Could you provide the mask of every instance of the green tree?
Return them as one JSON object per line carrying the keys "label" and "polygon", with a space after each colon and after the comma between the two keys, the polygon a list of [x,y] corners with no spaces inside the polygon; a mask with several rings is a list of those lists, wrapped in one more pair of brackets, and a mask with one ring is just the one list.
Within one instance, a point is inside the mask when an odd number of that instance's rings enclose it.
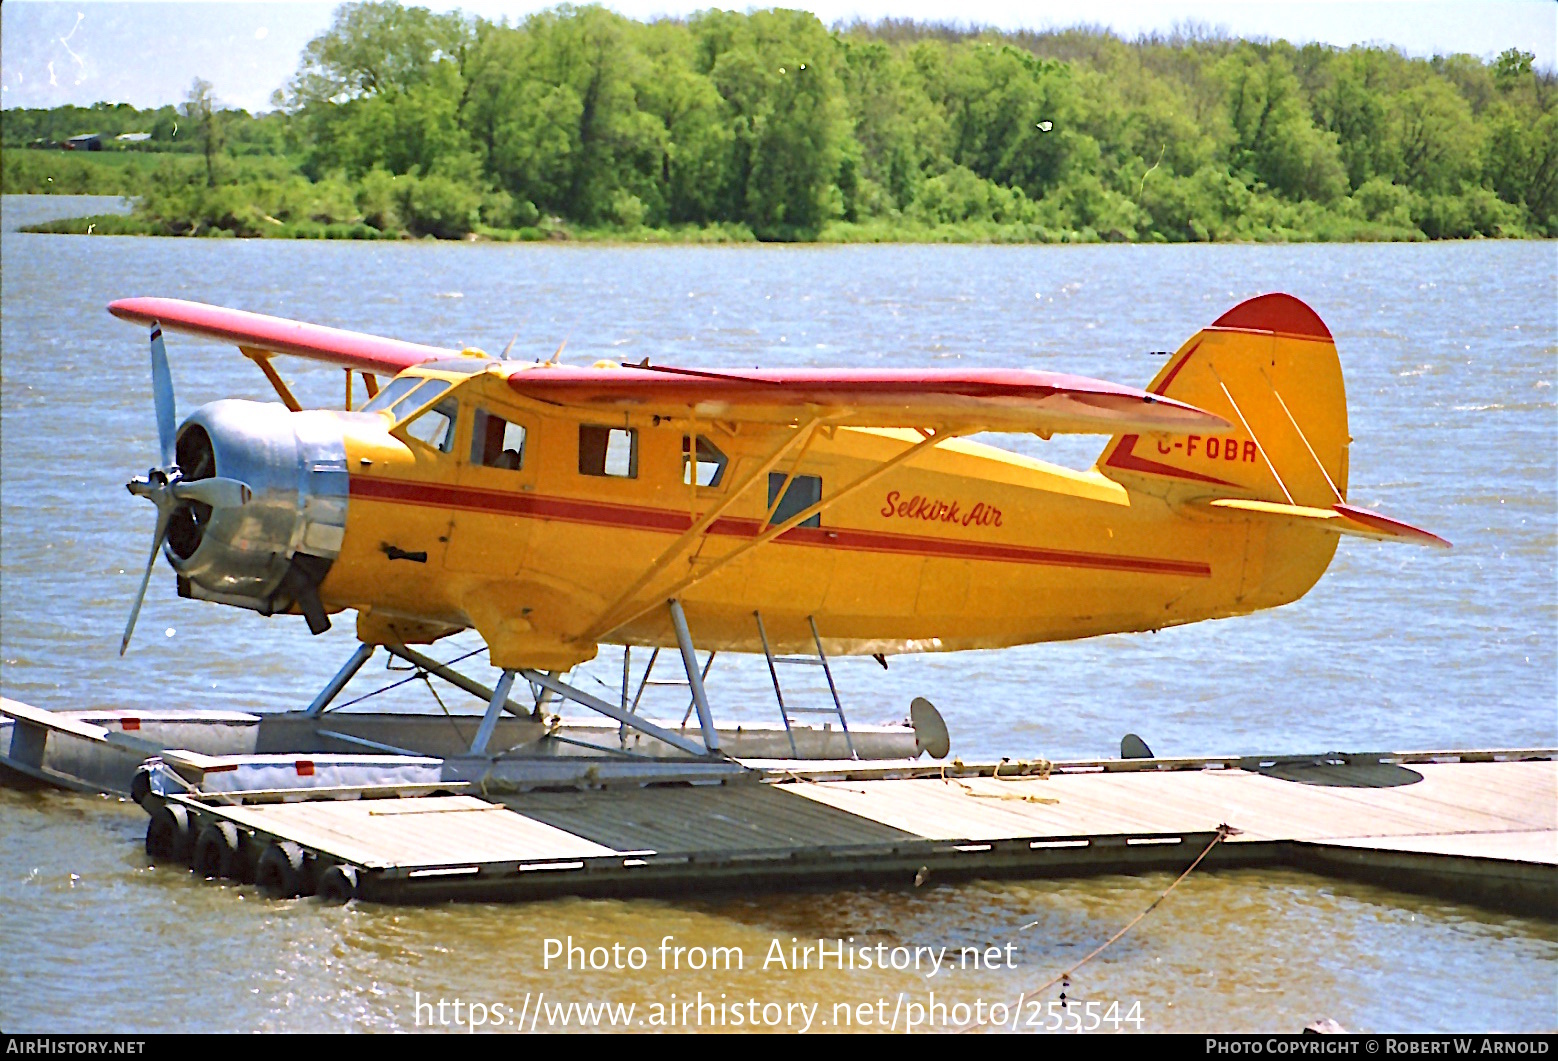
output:
{"label": "green tree", "polygon": [[180,109],[185,119],[195,130],[201,144],[207,176],[207,186],[214,188],[217,184],[217,160],[224,144],[222,114],[213,94],[213,85],[197,77],[193,82]]}
{"label": "green tree", "polygon": [[1300,84],[1286,58],[1276,54],[1263,58],[1252,48],[1245,48],[1225,59],[1220,66],[1227,85],[1229,116],[1234,138],[1229,151],[1230,168],[1248,181],[1257,180],[1293,199],[1330,200],[1346,191],[1347,177],[1336,133],[1315,129]]}
{"label": "green tree", "polygon": [[343,102],[382,93],[405,92],[429,80],[440,63],[458,61],[473,36],[474,26],[458,13],[436,14],[426,8],[377,1],[345,4],[337,8],[331,28],[309,42],[304,51],[301,64],[282,100],[293,110],[312,105]]}
{"label": "green tree", "polygon": [[1442,80],[1425,81],[1396,95],[1387,105],[1388,127],[1395,144],[1399,168],[1394,175],[1397,181],[1424,192],[1451,192],[1459,190],[1461,182],[1475,177],[1480,137],[1467,102]]}
{"label": "green tree", "polygon": [[1535,57],[1533,53],[1523,51],[1517,48],[1509,48],[1499,55],[1493,65],[1493,79],[1499,90],[1506,93],[1515,90],[1532,76],[1533,65]]}
{"label": "green tree", "polygon": [[659,155],[654,177],[665,220],[676,222],[706,222],[725,219],[721,209],[734,137],[724,100],[710,79],[694,70],[696,55],[692,36],[679,24],[661,23],[648,27],[644,45],[647,63],[635,87],[639,107],[659,123],[655,138]]}
{"label": "green tree", "polygon": [[746,222],[760,238],[785,239],[810,236],[842,205],[833,202],[848,117],[837,72],[838,46],[816,18],[806,12],[775,10],[742,15],[712,11],[696,17],[690,25],[698,40],[700,65],[727,104],[732,140],[725,192],[726,216]]}
{"label": "green tree", "polygon": [[1069,158],[1079,147],[1087,151],[1092,139],[1075,127],[1076,105],[1067,65],[1038,58],[1018,48],[985,40],[965,44],[953,50],[942,101],[950,129],[951,160],[996,183],[1022,188],[1029,199],[1039,199],[1064,176]]}
{"label": "green tree", "polygon": [[1498,113],[1490,125],[1485,145],[1484,169],[1494,191],[1503,201],[1524,206],[1535,225],[1549,236],[1558,235],[1558,114],[1547,112],[1533,123],[1506,107]]}
{"label": "green tree", "polygon": [[472,64],[472,93],[465,117],[484,149],[488,172],[517,199],[532,202],[541,209],[588,222],[610,218],[623,191],[663,215],[663,197],[658,181],[666,152],[664,122],[639,108],[637,85],[648,77],[648,63],[631,42],[628,21],[598,6],[578,8],[566,6],[530,17],[517,31],[497,31],[484,40]]}
{"label": "green tree", "polygon": [[316,177],[340,169],[356,178],[376,166],[394,173],[429,172],[441,166],[464,167],[459,157],[472,149],[459,117],[468,86],[462,69],[475,33],[474,24],[458,14],[435,14],[426,9],[385,2],[349,3],[337,9],[331,28],[307,44],[300,67],[287,92],[277,98],[303,122],[310,145],[307,169]]}

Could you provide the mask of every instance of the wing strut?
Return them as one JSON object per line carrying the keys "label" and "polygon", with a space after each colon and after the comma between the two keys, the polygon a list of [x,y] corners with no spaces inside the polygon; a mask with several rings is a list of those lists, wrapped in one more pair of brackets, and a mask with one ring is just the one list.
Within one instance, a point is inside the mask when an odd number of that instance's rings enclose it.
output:
{"label": "wing strut", "polygon": [[766,544],[858,490],[868,485],[900,464],[950,438],[973,432],[976,428],[966,426],[958,429],[926,433],[923,439],[873,468],[845,486],[800,511],[781,523],[769,527],[759,535],[718,558],[703,570],[687,575],[668,588],[656,591],[649,599],[628,605],[626,609],[597,623],[585,640],[597,640],[650,611],[663,601],[677,598],[687,589],[701,582],[752,550]]}
{"label": "wing strut", "polygon": [[271,363],[269,351],[247,346],[240,346],[240,351],[257,364],[282,401],[291,412],[301,411],[302,406]]}
{"label": "wing strut", "polygon": [[[732,487],[727,496],[700,518],[662,553],[636,581],[605,609],[583,635],[585,640],[595,640],[629,620],[625,619],[609,622],[617,612],[686,552],[750,487],[768,473],[803,438],[808,445],[819,419],[812,417],[791,434],[766,458],[739,483]],[[696,447],[696,434],[689,436]]]}

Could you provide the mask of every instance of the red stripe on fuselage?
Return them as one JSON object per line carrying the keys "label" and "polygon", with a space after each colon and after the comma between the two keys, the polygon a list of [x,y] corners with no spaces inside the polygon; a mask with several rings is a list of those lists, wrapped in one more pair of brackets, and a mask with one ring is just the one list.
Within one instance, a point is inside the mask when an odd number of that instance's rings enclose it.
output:
{"label": "red stripe on fuselage", "polygon": [[[500,514],[537,519],[680,534],[692,527],[692,518],[685,513],[648,507],[354,476],[351,480],[351,497],[366,500]],[[954,540],[844,528],[817,528],[795,527],[774,539],[781,543],[874,552],[1111,570],[1210,578],[1211,566],[1202,562],[1126,556]],[[721,518],[712,523],[708,534],[753,539],[766,528],[756,519]]]}
{"label": "red stripe on fuselage", "polygon": [[1133,449],[1140,436],[1134,435],[1122,436],[1120,443],[1105,462],[1106,466],[1131,471],[1143,472],[1177,478],[1226,486],[1234,486],[1230,482],[1214,477],[1168,465],[1135,455]]}
{"label": "red stripe on fuselage", "polygon": [[[1134,446],[1139,440],[1139,434],[1124,435],[1104,463],[1110,467],[1226,486],[1234,485],[1218,478],[1176,467],[1138,456],[1134,452]],[[1197,340],[1150,391],[1164,397],[1169,387],[1180,372],[1189,362],[1201,344]]]}

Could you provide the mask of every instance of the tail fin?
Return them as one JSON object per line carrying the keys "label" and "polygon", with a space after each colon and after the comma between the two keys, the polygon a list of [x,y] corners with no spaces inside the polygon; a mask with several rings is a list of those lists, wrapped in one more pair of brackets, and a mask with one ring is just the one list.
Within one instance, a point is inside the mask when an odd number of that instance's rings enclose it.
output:
{"label": "tail fin", "polygon": [[1336,533],[1448,547],[1446,540],[1405,523],[1347,504],[1349,434],[1344,386],[1337,351],[1328,328],[1308,305],[1287,294],[1266,294],[1239,304],[1189,339],[1147,389],[1219,415],[1234,426],[1227,434],[1209,436],[1157,434],[1116,436],[1105,449],[1096,466],[1104,475],[1202,510]]}
{"label": "tail fin", "polygon": [[1157,434],[1116,436],[1098,459],[1098,471],[1118,480],[1145,478],[1159,492],[1170,491],[1183,501],[1196,497],[1235,498],[1328,509],[1346,500],[1349,439],[1345,393],[1338,355],[1330,332],[1310,306],[1287,294],[1266,294],[1239,304],[1192,337],[1171,359],[1147,389],[1219,415],[1233,425],[1230,433],[1209,436]]}

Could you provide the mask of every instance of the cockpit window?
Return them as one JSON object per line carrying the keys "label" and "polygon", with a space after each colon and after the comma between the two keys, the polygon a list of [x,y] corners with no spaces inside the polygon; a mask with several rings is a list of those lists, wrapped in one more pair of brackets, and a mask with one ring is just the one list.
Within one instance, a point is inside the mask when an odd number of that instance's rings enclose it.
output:
{"label": "cockpit window", "polygon": [[689,452],[692,447],[688,436],[683,436],[682,443],[684,471],[683,482],[689,483],[695,480],[699,487],[719,487],[728,463],[728,457],[701,434],[696,441],[696,457],[692,459]]}
{"label": "cockpit window", "polygon": [[430,403],[450,387],[450,382],[438,379],[427,379],[424,384],[394,403],[392,410],[395,420],[399,421],[421,407]]}
{"label": "cockpit window", "polygon": [[361,411],[367,412],[384,411],[406,396],[414,389],[426,380],[422,377],[400,377],[392,381],[362,407]]}
{"label": "cockpit window", "polygon": [[449,452],[453,445],[458,407],[458,402],[451,398],[440,402],[432,408],[425,411],[409,422],[405,428],[407,434],[442,452]]}
{"label": "cockpit window", "polygon": [[472,464],[508,470],[519,470],[524,466],[526,431],[522,425],[508,421],[493,413],[478,409],[475,414],[472,436]]}

